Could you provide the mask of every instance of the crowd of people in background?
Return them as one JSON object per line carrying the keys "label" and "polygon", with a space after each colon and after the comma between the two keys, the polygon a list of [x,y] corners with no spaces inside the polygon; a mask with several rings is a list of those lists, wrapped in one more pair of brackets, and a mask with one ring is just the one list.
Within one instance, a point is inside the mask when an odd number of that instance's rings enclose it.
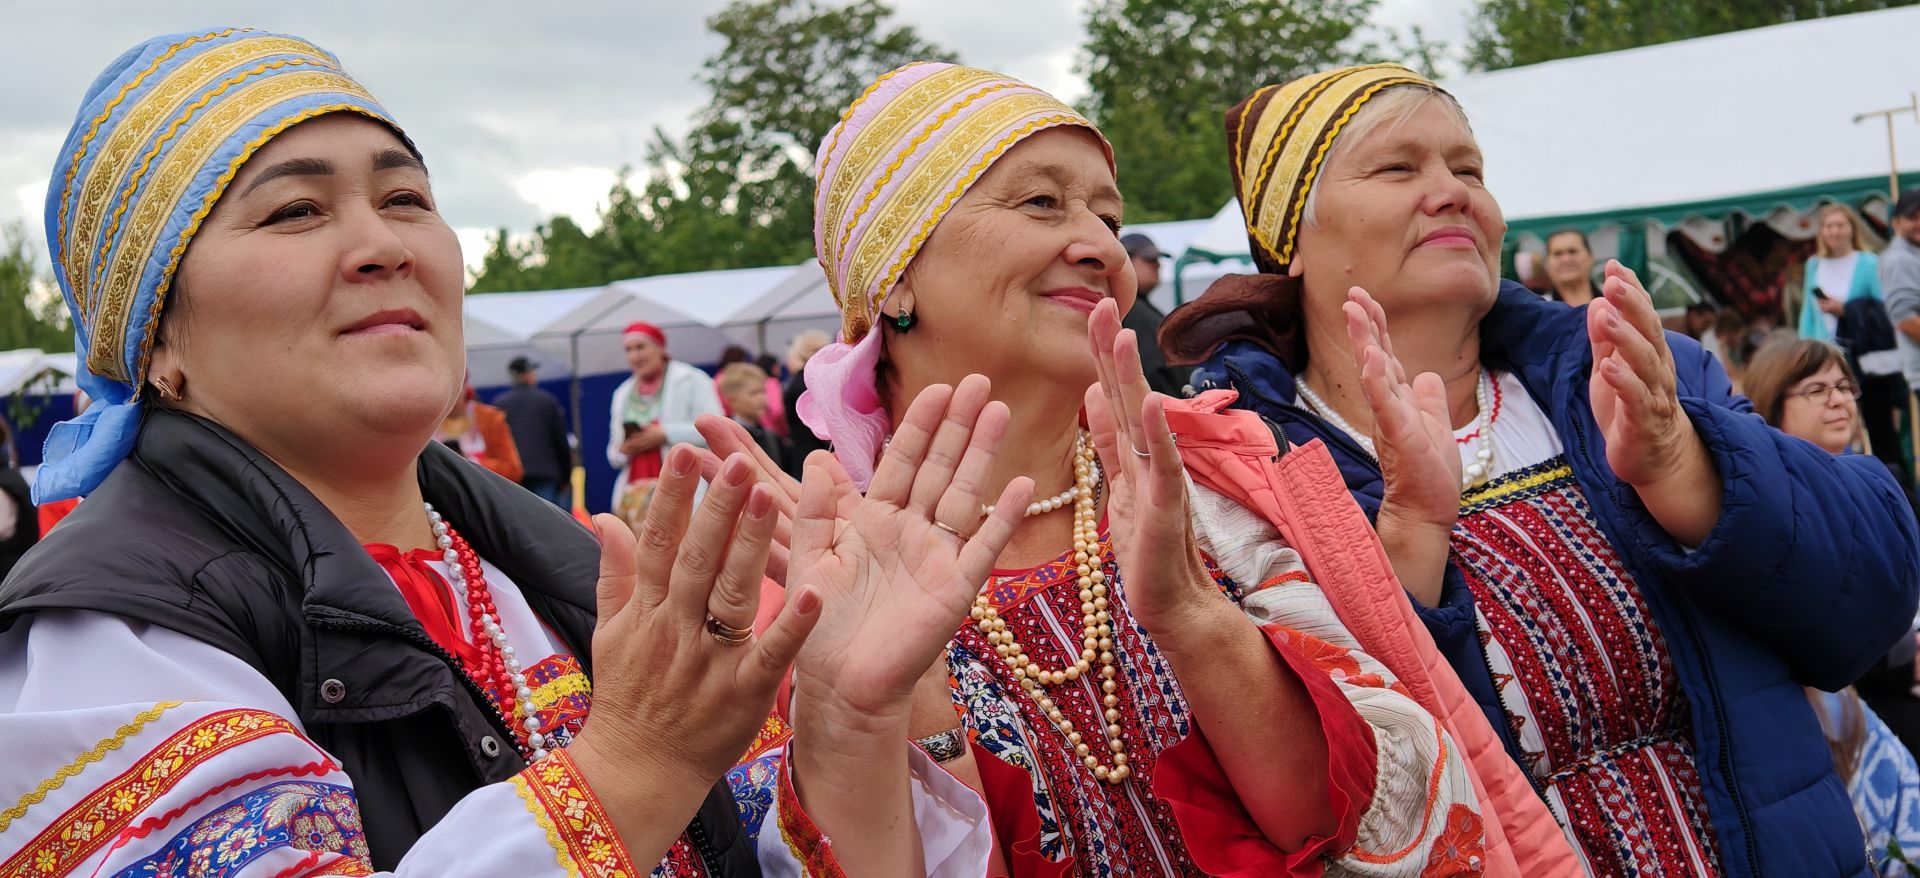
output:
{"label": "crowd of people in background", "polygon": [[[1151,238],[1127,232],[1114,147],[1093,123],[1046,92],[991,71],[926,60],[881,75],[839,118],[815,157],[815,250],[840,313],[838,333],[799,332],[782,356],[730,347],[710,369],[683,359],[661,326],[628,324],[603,449],[585,447],[530,356],[508,363],[509,389],[484,402],[465,373],[459,241],[433,205],[425,158],[385,109],[325,51],[299,38],[235,29],[154,37],[116,59],[86,94],[48,196],[56,279],[75,322],[86,405],[54,429],[30,495],[0,435],[0,736],[19,745],[1,769],[0,874],[522,874],[1059,876],[1068,874],[1537,876],[1903,875],[1920,847],[1920,537],[1908,437],[1920,384],[1920,190],[1897,198],[1884,252],[1848,206],[1823,207],[1790,320],[1701,301],[1664,315],[1638,274],[1571,229],[1547,237],[1545,295],[1500,275],[1506,221],[1465,108],[1439,84],[1393,63],[1341,67],[1261,87],[1225,112],[1224,151],[1254,265],[1167,314],[1151,304],[1165,257]],[[606,514],[579,525],[583,497],[582,458],[601,455],[615,474]],[[33,501],[69,517],[48,530]]]}

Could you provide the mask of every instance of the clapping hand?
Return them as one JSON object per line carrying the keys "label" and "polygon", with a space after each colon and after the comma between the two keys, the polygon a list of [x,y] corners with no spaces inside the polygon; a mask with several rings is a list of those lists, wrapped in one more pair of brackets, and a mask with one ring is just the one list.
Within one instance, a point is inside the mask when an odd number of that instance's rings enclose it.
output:
{"label": "clapping hand", "polygon": [[608,807],[629,847],[664,852],[709,789],[745,750],[771,710],[776,689],[821,616],[821,595],[807,589],[794,594],[763,636],[752,633],[774,518],[770,489],[752,483],[749,465],[737,455],[724,463],[713,487],[695,510],[693,499],[699,478],[696,456],[685,446],[672,449],[636,542],[632,531],[615,517],[603,514],[594,520],[601,547],[597,622],[592,640],[593,699],[591,716],[567,751]]}
{"label": "clapping hand", "polygon": [[1030,478],[1015,478],[1000,495],[993,516],[981,517],[982,491],[1009,416],[1004,403],[988,402],[989,382],[976,374],[951,387],[937,384],[916,397],[882,456],[867,494],[861,498],[834,457],[817,451],[807,460],[792,527],[789,587],[819,588],[827,605],[818,628],[795,662],[796,691],[816,701],[814,707],[854,726],[876,718],[904,721],[914,685],[969,616],[970,607],[1022,516],[1033,488]]}
{"label": "clapping hand", "polygon": [[1343,308],[1352,356],[1360,378],[1360,387],[1373,416],[1375,452],[1382,471],[1384,491],[1380,517],[1425,528],[1450,530],[1457,519],[1461,490],[1462,466],[1453,434],[1444,384],[1436,373],[1423,373],[1409,380],[1406,369],[1395,355],[1384,309],[1363,288],[1353,287]]}
{"label": "clapping hand", "polygon": [[1675,472],[1701,442],[1678,401],[1676,368],[1662,325],[1649,296],[1635,274],[1613,259],[1606,265],[1602,294],[1588,307],[1587,316],[1593,363],[1589,386],[1592,412],[1606,439],[1607,462],[1621,480],[1636,487],[1651,484]]}
{"label": "clapping hand", "polygon": [[1157,637],[1188,623],[1206,602],[1220,599],[1201,559],[1192,531],[1186,475],[1165,413],[1166,397],[1150,390],[1142,371],[1136,333],[1122,329],[1117,304],[1110,298],[1099,302],[1089,320],[1089,340],[1096,367],[1097,383],[1088,390],[1085,400],[1088,424],[1111,492],[1106,505],[1109,531],[1125,585],[1129,612]]}

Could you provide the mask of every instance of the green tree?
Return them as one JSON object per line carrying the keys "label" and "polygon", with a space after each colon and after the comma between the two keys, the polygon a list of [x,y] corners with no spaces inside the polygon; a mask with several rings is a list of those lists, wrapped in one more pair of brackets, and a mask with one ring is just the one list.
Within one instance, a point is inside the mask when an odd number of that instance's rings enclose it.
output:
{"label": "green tree", "polygon": [[72,350],[73,345],[71,331],[62,300],[40,270],[42,263],[23,224],[16,222],[0,225],[0,350],[36,348],[52,352]]}
{"label": "green tree", "polygon": [[1498,69],[1789,22],[1911,4],[1915,0],[1689,0],[1677,4],[1668,0],[1481,0],[1471,29],[1470,64],[1477,69]]}
{"label": "green tree", "polygon": [[1263,85],[1276,83],[1364,57],[1379,57],[1377,48],[1359,41],[1376,0],[1093,0],[1086,15],[1087,36],[1078,66],[1090,86],[1086,109],[1114,145],[1121,186],[1128,197],[1130,222],[1209,217],[1231,196],[1231,181],[1224,157],[1223,111]]}
{"label": "green tree", "polygon": [[495,235],[472,288],[473,292],[577,286],[655,274],[791,263],[811,255],[812,161],[814,150],[842,112],[879,74],[913,60],[953,60],[953,54],[919,37],[912,28],[888,24],[893,11],[882,0],[860,0],[840,7],[820,0],[736,0],[706,22],[725,44],[704,62],[695,80],[711,94],[710,102],[693,116],[687,136],[677,139],[656,128],[638,182],[625,172],[614,186],[593,235],[559,217],[537,228],[531,244],[515,245],[504,230]]}

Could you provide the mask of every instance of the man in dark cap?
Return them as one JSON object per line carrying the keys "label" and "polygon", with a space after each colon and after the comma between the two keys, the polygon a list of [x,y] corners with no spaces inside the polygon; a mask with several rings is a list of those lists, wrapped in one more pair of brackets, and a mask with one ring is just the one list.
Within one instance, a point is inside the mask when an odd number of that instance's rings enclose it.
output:
{"label": "man in dark cap", "polygon": [[557,398],[538,387],[537,364],[525,355],[513,358],[508,367],[512,387],[495,398],[493,405],[504,411],[524,468],[520,484],[531,492],[564,509],[570,508],[572,456],[564,412]]}
{"label": "man in dark cap", "polygon": [[1160,284],[1160,261],[1162,254],[1152,240],[1143,234],[1125,234],[1120,240],[1132,262],[1138,278],[1138,295],[1132,307],[1123,317],[1123,327],[1135,330],[1139,339],[1141,362],[1146,379],[1152,389],[1176,398],[1184,397],[1191,368],[1169,366],[1158,342],[1158,334],[1164,315],[1149,302],[1149,294]]}

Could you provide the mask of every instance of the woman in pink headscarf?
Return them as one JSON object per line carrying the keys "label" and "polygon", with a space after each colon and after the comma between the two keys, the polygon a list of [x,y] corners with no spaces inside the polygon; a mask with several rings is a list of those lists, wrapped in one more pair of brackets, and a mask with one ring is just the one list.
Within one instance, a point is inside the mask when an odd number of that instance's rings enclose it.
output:
{"label": "woman in pink headscarf", "polygon": [[[1484,863],[1482,826],[1469,779],[1447,734],[1345,630],[1298,554],[1260,515],[1188,480],[1167,421],[1171,401],[1147,390],[1135,337],[1118,320],[1136,296],[1136,279],[1118,237],[1122,208],[1110,147],[1089,122],[1047,94],[994,72],[922,62],[883,75],[827,135],[816,164],[816,247],[844,319],[841,339],[809,360],[798,415],[835,448],[808,460],[804,492],[761,454],[758,465],[802,517],[820,511],[822,473],[832,472],[841,510],[919,502],[927,490],[890,461],[916,455],[972,418],[996,425],[997,452],[942,462],[983,496],[1028,478],[1038,486],[1024,511],[937,506],[932,537],[969,547],[1011,525],[1012,535],[938,659],[901,698],[901,687],[853,685],[909,637],[822,624],[813,642],[840,655],[795,675],[797,691],[817,689],[825,672],[847,692],[874,692],[841,708],[906,735],[986,799],[994,827],[994,875],[1307,875],[1331,865],[1354,874],[1478,874]],[[832,754],[802,747],[793,757],[802,775],[864,778],[874,767],[834,764]],[[700,421],[716,452],[752,451],[744,430],[719,418]],[[801,804],[824,820],[858,804],[801,788]],[[929,396],[950,401],[946,423],[917,418]],[[789,584],[814,581],[798,548],[784,575]],[[856,511],[849,530],[866,532]]]}
{"label": "woman in pink headscarf", "polygon": [[693,425],[699,414],[722,414],[722,408],[710,378],[697,368],[668,357],[664,332],[648,322],[633,322],[623,332],[623,351],[633,374],[615,389],[610,414],[608,461],[617,473],[611,508],[635,527],[644,520],[646,508],[662,469],[665,449],[682,442],[704,447],[705,442]]}

